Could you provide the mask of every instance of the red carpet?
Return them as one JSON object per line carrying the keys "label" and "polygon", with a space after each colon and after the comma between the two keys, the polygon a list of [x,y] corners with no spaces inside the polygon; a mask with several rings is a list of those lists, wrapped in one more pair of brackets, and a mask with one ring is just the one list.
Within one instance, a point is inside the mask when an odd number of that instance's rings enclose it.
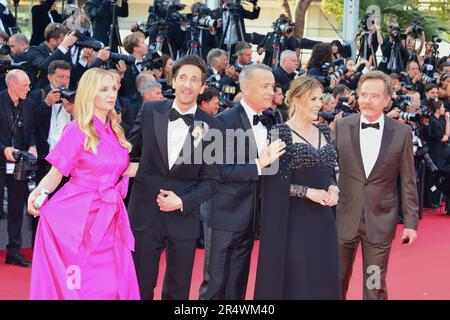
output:
{"label": "red carpet", "polygon": [[[448,274],[450,267],[450,217],[441,215],[436,211],[428,211],[420,222],[419,227],[419,239],[411,246],[404,246],[399,244],[402,225],[397,228],[397,236],[392,249],[388,274],[389,299],[450,299],[450,278]],[[5,251],[0,251],[0,300],[11,299],[27,299],[28,295],[30,276],[30,270],[4,264]],[[361,256],[359,251],[356,261],[348,295],[348,299],[362,299],[362,265]],[[204,250],[197,250],[192,281],[190,299],[198,299],[198,290],[202,280]],[[253,252],[247,299],[252,299],[255,278],[258,243],[257,241]],[[163,255],[161,261],[161,271],[156,292],[156,298],[159,299],[161,294],[162,276],[165,265],[165,256]],[[26,256],[30,258],[31,250],[24,250]]]}

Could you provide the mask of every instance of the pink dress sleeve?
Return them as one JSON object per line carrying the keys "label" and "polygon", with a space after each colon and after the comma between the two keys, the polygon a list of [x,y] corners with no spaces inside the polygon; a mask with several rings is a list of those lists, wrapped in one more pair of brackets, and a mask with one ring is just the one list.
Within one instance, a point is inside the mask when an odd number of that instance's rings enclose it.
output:
{"label": "pink dress sleeve", "polygon": [[69,176],[79,157],[84,150],[84,146],[85,134],[80,130],[77,120],[73,121],[64,128],[62,135],[60,139],[55,146],[48,155],[46,159],[51,165],[55,167],[65,176]]}

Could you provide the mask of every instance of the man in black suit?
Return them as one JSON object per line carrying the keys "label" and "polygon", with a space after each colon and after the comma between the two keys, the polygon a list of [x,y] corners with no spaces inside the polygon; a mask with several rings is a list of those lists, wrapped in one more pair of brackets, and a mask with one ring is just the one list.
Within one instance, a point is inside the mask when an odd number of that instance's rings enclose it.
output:
{"label": "man in black suit", "polygon": [[235,70],[234,66],[230,65],[228,59],[226,52],[224,50],[217,48],[211,50],[208,54],[207,58],[208,68],[207,77],[209,80],[212,75],[219,75],[220,77],[219,84],[221,89],[224,86],[229,86],[234,87],[237,93],[239,85],[238,82],[239,78],[239,74]]}
{"label": "man in black suit", "polygon": [[[231,46],[231,55],[234,54],[234,47],[238,41],[246,41],[250,42],[252,36],[246,34],[244,19],[254,20],[258,18],[260,13],[260,7],[257,6],[257,0],[250,1],[253,3],[253,10],[249,11],[240,6],[237,11],[231,10],[229,8],[227,0],[221,0],[222,7],[213,10],[211,16],[215,19],[222,19],[221,25],[216,29],[217,33],[218,43],[220,45],[221,40],[224,40],[221,48],[228,51],[228,46]],[[225,29],[227,29],[225,35],[224,37]]]}
{"label": "man in black suit", "polygon": [[[104,43],[105,46],[109,46],[109,40],[110,26],[113,22],[113,16],[112,18],[113,8],[111,0],[88,0],[84,6],[85,11],[89,18],[92,24],[93,36],[96,39]],[[128,17],[129,12],[128,9],[128,4],[127,0],[118,0],[117,2],[116,15],[114,23],[115,31],[119,32],[118,27],[118,21],[117,17]],[[117,52],[119,42],[118,35],[114,33],[111,48],[111,52]]]}
{"label": "man in black suit", "polygon": [[289,88],[290,84],[295,78],[295,71],[297,68],[299,63],[296,51],[286,50],[281,53],[280,58],[280,64],[273,72],[275,77],[275,81],[282,86],[283,93],[286,93]]}
{"label": "man in black suit", "polygon": [[123,44],[126,51],[135,58],[135,64],[127,64],[126,70],[124,76],[122,80],[122,84],[118,95],[125,97],[130,98],[131,95],[137,91],[136,83],[136,79],[139,74],[143,69],[143,58],[147,55],[148,51],[148,47],[145,42],[145,37],[142,33],[138,32],[134,32],[124,38]]}
{"label": "man in black suit", "polygon": [[262,116],[263,111],[271,107],[275,83],[271,68],[263,64],[254,64],[244,68],[240,75],[240,82],[243,95],[240,104],[219,114],[216,118],[222,122],[226,130],[226,161],[221,174],[221,183],[218,191],[211,200],[211,217],[209,218],[205,256],[204,280],[200,288],[199,299],[217,299],[244,300],[246,291],[250,265],[250,261],[257,221],[260,192],[259,183],[262,175],[276,173],[265,167],[270,165],[284,153],[284,142],[278,140],[266,146],[268,132],[267,123]]}
{"label": "man in black suit", "polygon": [[[8,43],[11,49],[11,58],[13,59],[14,63],[20,65],[23,70],[30,76],[33,74],[28,64],[28,52],[30,47],[28,39],[25,35],[20,33],[16,33],[9,38]],[[30,78],[30,81],[33,82],[33,79]]]}
{"label": "man in black suit", "polygon": [[28,62],[34,75],[36,75],[36,81],[33,85],[33,88],[45,88],[48,84],[47,72],[49,64],[53,61],[58,60],[68,60],[67,54],[69,49],[77,41],[77,37],[72,33],[67,33],[67,29],[60,24],[56,23],[50,23],[45,30],[45,41],[38,46],[31,46],[28,53]]}
{"label": "man in black suit", "polygon": [[0,150],[1,154],[0,161],[0,204],[3,204],[4,187],[7,186],[8,194],[8,216],[7,226],[9,239],[7,247],[6,264],[14,264],[23,267],[30,267],[31,263],[20,254],[22,239],[21,235],[25,203],[28,191],[27,181],[17,181],[11,173],[16,161],[13,155],[14,152],[21,151],[27,151],[37,158],[36,143],[33,127],[33,104],[27,97],[30,87],[30,82],[28,77],[24,71],[20,70],[12,70],[6,76],[6,81],[8,88],[0,93]]}
{"label": "man in black suit", "polygon": [[41,0],[39,5],[35,5],[31,8],[32,26],[32,35],[30,40],[30,44],[36,46],[42,43],[45,39],[44,33],[47,26],[51,23],[62,23],[62,17],[60,13],[56,9],[56,5],[55,0]]}
{"label": "man in black suit", "polygon": [[204,88],[206,77],[206,66],[200,57],[187,55],[178,60],[173,67],[173,83],[176,99],[162,102],[149,102],[145,103],[136,120],[129,139],[133,146],[132,157],[140,160],[128,208],[130,220],[136,243],[134,259],[140,290],[141,299],[152,299],[158,276],[159,262],[162,251],[166,249],[167,265],[162,295],[162,299],[188,299],[197,238],[199,237],[199,205],[209,198],[217,191],[221,168],[220,160],[212,159],[213,164],[206,164],[203,154],[206,147],[211,146],[211,136],[220,132],[220,123],[196,106],[196,98]]}

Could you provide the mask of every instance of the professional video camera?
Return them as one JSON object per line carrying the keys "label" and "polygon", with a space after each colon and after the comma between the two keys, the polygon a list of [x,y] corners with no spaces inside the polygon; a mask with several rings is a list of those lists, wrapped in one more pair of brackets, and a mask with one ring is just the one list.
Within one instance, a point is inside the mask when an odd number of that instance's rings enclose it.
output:
{"label": "professional video camera", "polygon": [[190,28],[191,27],[204,28],[210,28],[208,27],[216,28],[218,24],[218,20],[212,18],[211,16],[212,12],[210,8],[209,8],[204,4],[200,4],[195,7],[193,12],[190,14],[186,15],[188,19]]}
{"label": "professional video camera", "polygon": [[289,33],[293,31],[295,26],[295,23],[291,22],[287,17],[281,17],[276,20],[276,21],[272,23],[272,29],[273,27],[275,33],[281,34],[285,33]]}
{"label": "professional video camera", "polygon": [[206,81],[206,85],[209,87],[213,87],[219,90],[219,104],[220,110],[223,110],[234,106],[234,103],[231,101],[230,96],[236,94],[236,88],[232,86],[226,85],[222,85],[220,82],[221,78],[222,77],[218,74],[214,75],[211,75]]}
{"label": "professional video camera", "polygon": [[187,20],[186,16],[181,14],[178,11],[184,10],[185,5],[181,4],[173,3],[173,1],[163,0],[155,0],[153,6],[150,6],[148,11],[149,15],[147,22],[141,29],[145,32],[149,32],[152,27],[156,27],[159,33],[167,34],[169,28],[175,24]]}
{"label": "professional video camera", "polygon": [[32,172],[36,171],[38,168],[37,163],[37,159],[33,155],[28,152],[24,151],[16,151],[12,153],[15,160],[16,160],[15,165],[13,176],[16,181],[27,181]]}

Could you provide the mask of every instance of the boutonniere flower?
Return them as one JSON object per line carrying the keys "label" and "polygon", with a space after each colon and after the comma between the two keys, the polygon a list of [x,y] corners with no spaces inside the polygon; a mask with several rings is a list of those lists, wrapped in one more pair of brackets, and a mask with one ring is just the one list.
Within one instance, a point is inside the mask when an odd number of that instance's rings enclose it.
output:
{"label": "boutonniere flower", "polygon": [[194,139],[194,147],[196,147],[205,136],[207,132],[209,129],[208,124],[202,121],[200,124],[195,126],[191,134]]}

